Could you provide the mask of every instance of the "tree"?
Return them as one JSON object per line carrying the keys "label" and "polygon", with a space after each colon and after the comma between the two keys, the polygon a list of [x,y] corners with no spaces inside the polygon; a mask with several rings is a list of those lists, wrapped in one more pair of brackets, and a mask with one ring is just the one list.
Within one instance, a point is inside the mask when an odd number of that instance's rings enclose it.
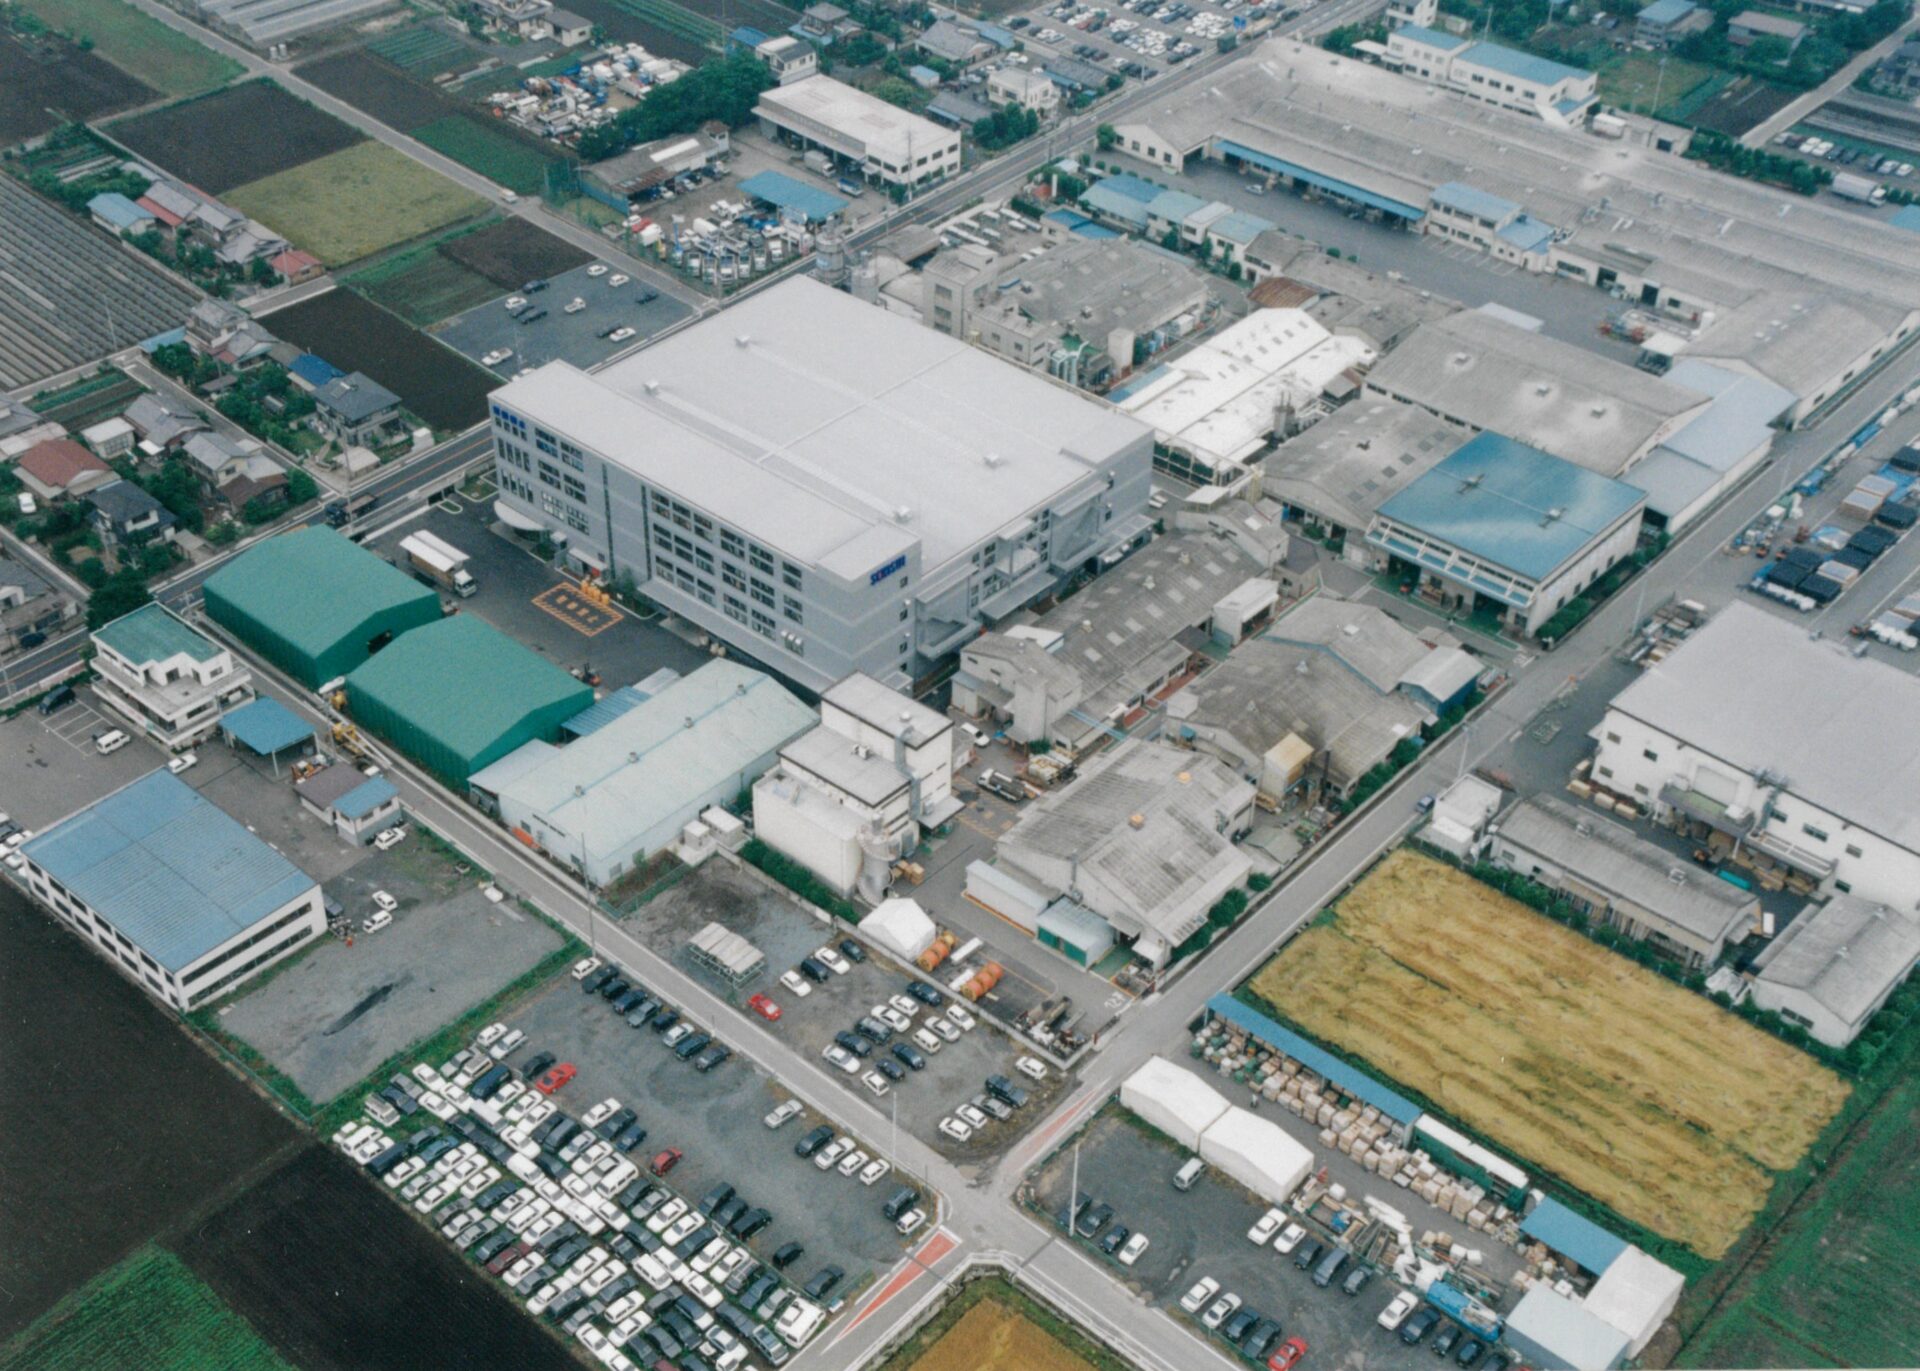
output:
{"label": "tree", "polygon": [[714,119],[736,128],[748,121],[759,95],[775,83],[771,72],[764,63],[749,53],[738,52],[709,61],[674,82],[654,88],[646,100],[582,135],[577,148],[584,159],[591,161],[607,158],[636,144],[696,130],[701,124]]}
{"label": "tree", "polygon": [[287,474],[287,497],[289,507],[295,507],[309,502],[317,498],[318,488],[315,479],[303,469],[293,468]]}
{"label": "tree", "polygon": [[278,283],[281,279],[266,257],[257,257],[252,261],[249,274],[252,280],[259,285],[270,287]]}
{"label": "tree", "polygon": [[1097,127],[1096,135],[1099,148],[1103,151],[1110,150],[1120,142],[1120,137],[1116,129],[1111,124],[1103,123]]}
{"label": "tree", "polygon": [[868,92],[876,97],[906,110],[917,112],[923,109],[931,99],[931,93],[914,83],[897,77],[887,77],[875,84]]}
{"label": "tree", "polygon": [[87,618],[89,629],[96,629],[150,602],[152,598],[138,569],[128,567],[106,578],[93,592],[89,600]]}

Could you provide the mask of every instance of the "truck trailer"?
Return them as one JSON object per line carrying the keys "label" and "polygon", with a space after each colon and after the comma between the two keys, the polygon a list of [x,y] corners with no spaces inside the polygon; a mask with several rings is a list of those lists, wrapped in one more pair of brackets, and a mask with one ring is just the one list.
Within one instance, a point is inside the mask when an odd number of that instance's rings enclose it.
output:
{"label": "truck trailer", "polygon": [[469,556],[432,533],[422,530],[402,538],[399,546],[414,574],[420,579],[444,588],[463,598],[473,595],[478,589],[477,581],[464,569]]}

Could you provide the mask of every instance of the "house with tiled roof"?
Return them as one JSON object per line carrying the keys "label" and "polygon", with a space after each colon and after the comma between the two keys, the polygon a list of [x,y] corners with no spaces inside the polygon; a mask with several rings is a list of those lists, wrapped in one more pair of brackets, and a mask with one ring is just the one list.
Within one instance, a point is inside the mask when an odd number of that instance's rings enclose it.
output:
{"label": "house with tiled roof", "polygon": [[27,489],[43,499],[50,500],[72,495],[81,495],[120,478],[110,466],[71,438],[60,437],[42,441],[22,454],[16,464],[16,472]]}

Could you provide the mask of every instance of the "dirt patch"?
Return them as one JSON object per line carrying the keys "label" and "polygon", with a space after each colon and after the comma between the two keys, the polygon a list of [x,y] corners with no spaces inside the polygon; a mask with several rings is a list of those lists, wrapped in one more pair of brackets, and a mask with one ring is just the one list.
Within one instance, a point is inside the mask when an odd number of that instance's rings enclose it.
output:
{"label": "dirt patch", "polygon": [[941,1339],[913,1364],[913,1371],[1091,1371],[1091,1367],[1043,1329],[997,1301],[985,1300],[971,1308]]}
{"label": "dirt patch", "polygon": [[415,1371],[419,1368],[569,1368],[575,1365],[562,1346],[504,1295],[495,1282],[402,1212],[392,1200],[336,1152],[314,1143],[195,1229],[176,1249],[189,1268],[289,1360],[307,1371]]}
{"label": "dirt patch", "polygon": [[337,290],[277,312],[272,316],[275,334],[320,355],[344,371],[361,370],[402,397],[407,409],[442,432],[458,431],[480,421],[486,414],[486,396],[499,383],[492,375],[444,347],[403,320],[353,292]]}
{"label": "dirt patch", "polygon": [[364,140],[358,131],[268,81],[261,79],[114,123],[106,131],[112,138],[197,187],[215,195],[334,153]]}
{"label": "dirt patch", "polygon": [[498,287],[445,256],[437,247],[409,250],[399,257],[388,259],[355,275],[348,284],[413,324],[427,327],[497,298],[501,293]]}
{"label": "dirt patch", "polygon": [[591,255],[519,218],[511,218],[442,244],[440,251],[449,258],[505,290],[516,289],[529,280],[555,275],[592,261]]}
{"label": "dirt patch", "polygon": [[1255,976],[1251,987],[1304,1030],[1370,1062],[1527,1163],[1543,1167],[1626,1217],[1714,1259],[1722,1255],[1764,1202],[1771,1172],[1795,1164],[1847,1096],[1848,1085],[1812,1059],[1722,1010],[1438,861],[1400,850],[1341,901],[1337,919],[1311,928]]}
{"label": "dirt patch", "polygon": [[71,122],[88,120],[159,99],[159,93],[97,56],[52,35],[26,41],[0,31],[0,145],[10,145]]}
{"label": "dirt patch", "polygon": [[76,934],[30,904],[8,884],[0,890],[0,1004],[7,1006],[0,1044],[11,1067],[0,1079],[0,1211],[10,1236],[8,1269],[0,1288],[0,1340],[4,1340],[153,1234],[182,1220],[230,1177],[265,1159],[296,1137],[290,1125],[215,1062],[183,1039],[173,1019],[91,952]]}
{"label": "dirt patch", "polygon": [[433,90],[396,72],[392,67],[358,48],[304,63],[295,70],[302,78],[392,127],[407,132],[447,116],[455,110]]}
{"label": "dirt patch", "polygon": [[366,142],[231,190],[226,198],[233,207],[263,222],[331,266],[345,265],[480,215],[485,204],[458,184],[382,143]]}
{"label": "dirt patch", "polygon": [[1738,138],[1782,109],[1799,96],[1800,92],[1744,75],[1700,106],[1690,121],[1698,128],[1714,131]]}

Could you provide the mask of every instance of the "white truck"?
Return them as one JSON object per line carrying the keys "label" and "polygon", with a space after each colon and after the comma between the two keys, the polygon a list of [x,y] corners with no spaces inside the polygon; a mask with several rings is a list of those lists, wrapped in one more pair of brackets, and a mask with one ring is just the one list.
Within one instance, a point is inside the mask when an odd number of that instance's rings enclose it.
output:
{"label": "white truck", "polygon": [[401,540],[399,547],[417,576],[440,586],[463,598],[473,595],[478,589],[477,581],[464,569],[470,556],[431,533],[423,530],[409,535]]}
{"label": "white truck", "polygon": [[1886,189],[1882,184],[1870,178],[1847,172],[1835,173],[1830,189],[1837,195],[1860,203],[1875,204],[1881,203],[1886,197]]}

